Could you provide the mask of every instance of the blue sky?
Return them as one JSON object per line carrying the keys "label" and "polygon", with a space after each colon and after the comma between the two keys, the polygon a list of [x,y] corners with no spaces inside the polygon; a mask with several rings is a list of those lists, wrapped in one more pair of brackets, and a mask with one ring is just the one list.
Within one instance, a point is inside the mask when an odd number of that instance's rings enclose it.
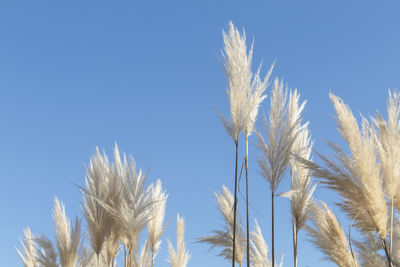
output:
{"label": "blue sky", "polygon": [[[29,225],[33,231],[50,235],[54,233],[51,212],[54,197],[58,196],[66,203],[68,216],[81,215],[81,199],[79,191],[73,184],[84,185],[85,167],[97,146],[111,154],[115,141],[124,152],[133,154],[139,167],[150,170],[149,183],[159,177],[169,194],[166,219],[170,224],[164,236],[174,240],[176,214],[180,213],[186,220],[186,239],[192,255],[189,266],[225,266],[229,264],[216,256],[217,250],[208,251],[207,245],[196,243],[196,239],[223,225],[212,192],[220,190],[223,184],[233,189],[234,146],[219,120],[215,108],[226,114],[229,108],[225,92],[227,84],[219,59],[223,45],[221,32],[231,19],[238,28],[245,28],[249,41],[254,37],[254,63],[264,62],[264,71],[276,58],[277,62],[273,75],[284,79],[290,88],[298,88],[303,99],[307,99],[306,115],[318,152],[329,153],[322,139],[341,142],[332,119],[334,112],[328,97],[329,90],[339,95],[352,107],[355,114],[374,114],[377,109],[384,111],[388,88],[399,87],[400,37],[398,15],[400,4],[393,1],[249,1],[202,0],[194,1],[1,1],[0,7],[0,192],[2,265],[7,266],[22,266],[16,251],[24,227]],[[250,185],[252,213],[260,223],[266,239],[270,245],[270,218],[268,185],[258,174],[255,158],[257,151],[250,147]],[[290,219],[288,201],[280,198],[277,203],[276,253],[284,256],[285,267],[292,264]],[[305,234],[300,232],[299,266],[334,266],[319,260],[323,256],[310,245]],[[316,197],[331,204],[339,199],[335,194],[317,188]],[[165,237],[157,266],[167,266]],[[277,191],[287,191],[287,178]],[[345,218],[339,217],[346,225]]]}

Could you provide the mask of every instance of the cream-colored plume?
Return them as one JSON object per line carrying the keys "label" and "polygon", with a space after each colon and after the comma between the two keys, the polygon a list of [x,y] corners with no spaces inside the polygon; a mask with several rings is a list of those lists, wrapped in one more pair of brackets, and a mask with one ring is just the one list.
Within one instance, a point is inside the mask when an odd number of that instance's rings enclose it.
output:
{"label": "cream-colored plume", "polygon": [[37,258],[38,256],[38,252],[36,247],[35,238],[33,234],[31,232],[29,227],[26,227],[24,231],[24,238],[23,242],[21,239],[21,244],[23,249],[23,253],[19,251],[21,250],[16,249],[24,265],[24,267],[36,267],[38,266],[38,262]]}
{"label": "cream-colored plume", "polygon": [[[233,212],[233,196],[224,185],[221,193],[214,193],[217,200],[218,209],[223,217],[225,225],[223,230],[213,230],[214,235],[199,238],[200,243],[201,242],[210,244],[212,248],[214,247],[218,247],[222,249],[218,255],[224,258],[228,261],[232,259],[233,232],[233,223],[234,219]],[[244,257],[246,246],[246,238],[243,231],[243,227],[238,219],[236,226],[236,232],[237,234],[236,239],[235,258],[235,262],[242,264]]]}
{"label": "cream-colored plume", "polygon": [[190,255],[187,250],[184,240],[185,223],[183,218],[179,216],[179,213],[177,216],[177,226],[176,230],[177,234],[177,246],[176,251],[170,241],[168,239],[169,257],[168,262],[170,262],[171,266],[172,267],[186,267],[187,264],[190,258]]}
{"label": "cream-colored plume", "polygon": [[309,233],[311,237],[311,242],[320,250],[325,254],[325,259],[333,262],[342,267],[357,267],[358,263],[353,257],[349,249],[349,245],[344,231],[340,225],[332,211],[327,207],[325,203],[321,202],[321,206],[316,203],[313,206],[311,216],[311,220],[314,226],[315,227],[306,227],[306,229]]}

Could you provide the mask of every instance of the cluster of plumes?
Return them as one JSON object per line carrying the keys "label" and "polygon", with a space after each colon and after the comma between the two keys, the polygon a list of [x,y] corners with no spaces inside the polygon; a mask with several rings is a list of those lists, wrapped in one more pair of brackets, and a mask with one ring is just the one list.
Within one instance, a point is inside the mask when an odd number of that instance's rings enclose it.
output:
{"label": "cluster of plumes", "polygon": [[244,31],[242,35],[231,21],[229,24],[229,33],[223,31],[224,47],[223,57],[224,61],[224,66],[229,86],[227,92],[230,104],[230,119],[223,117],[221,114],[220,117],[227,131],[236,143],[238,139],[239,134],[243,132],[248,136],[252,133],[257,116],[259,107],[263,100],[267,97],[264,93],[268,85],[268,81],[272,73],[273,65],[263,79],[260,78],[261,64],[256,73],[252,73],[252,68],[253,44],[247,52],[246,36]]}
{"label": "cluster of plumes", "polygon": [[54,267],[59,266],[66,267],[85,266],[86,258],[81,256],[82,255],[80,246],[81,244],[81,226],[80,222],[77,218],[73,226],[67,216],[66,216],[64,204],[55,198],[53,210],[53,217],[56,228],[55,235],[55,248],[51,241],[46,237],[42,235],[33,235],[30,230],[29,227],[24,230],[24,240],[22,241],[23,253],[18,251],[25,267]]}
{"label": "cluster of plumes", "polygon": [[[125,155],[121,158],[117,145],[115,145],[114,156],[114,163],[110,163],[106,155],[97,149],[87,168],[86,188],[82,188],[84,216],[86,221],[89,246],[83,245],[81,235],[81,223],[77,218],[73,226],[65,213],[65,206],[56,198],[53,211],[53,216],[56,227],[55,235],[56,247],[49,239],[42,235],[33,236],[29,228],[24,231],[25,238],[22,242],[23,253],[18,250],[25,267],[86,267],[97,266],[112,267],[116,266],[116,259],[119,253],[124,250],[123,267],[152,267],[156,265],[155,261],[161,245],[161,238],[165,230],[164,221],[167,196],[159,180],[154,184],[146,185],[147,172],[137,171],[135,162],[131,155],[128,160]],[[176,253],[170,255],[172,267],[185,267],[190,257],[183,243],[183,219],[179,218],[178,237],[178,248]],[[147,238],[140,248],[140,236],[147,225]]]}
{"label": "cluster of plumes", "polygon": [[[342,200],[338,205],[353,222],[355,227],[362,236],[362,240],[353,240],[349,237],[349,241],[354,243],[356,248],[351,251],[355,257],[350,257],[348,244],[344,240],[346,235],[342,235],[343,243],[343,249],[334,249],[334,247],[339,248],[334,241],[315,231],[310,232],[314,242],[325,254],[331,260],[342,266],[354,266],[359,263],[363,266],[395,266],[399,265],[397,239],[400,233],[391,204],[393,200],[395,208],[399,210],[398,202],[400,178],[400,152],[399,148],[400,142],[400,99],[398,91],[393,93],[389,91],[389,97],[387,109],[388,115],[387,121],[378,113],[377,117],[367,120],[363,116],[360,129],[356,119],[348,106],[337,96],[329,94],[336,111],[338,130],[347,144],[349,153],[334,143],[327,142],[335,153],[336,161],[319,154],[324,163],[324,167],[306,160],[302,162],[312,169],[313,175],[320,178],[321,183],[334,190],[341,196]],[[328,219],[321,220],[322,216],[314,212],[312,218],[314,225],[318,228],[320,233],[326,228]],[[337,259],[348,259],[348,264],[339,264]],[[390,247],[389,244],[393,244],[393,251]],[[327,208],[324,213],[328,213]]]}
{"label": "cluster of plumes", "polygon": [[[214,230],[212,235],[200,238],[199,241],[201,242],[210,244],[212,248],[219,248],[220,250],[218,255],[229,261],[232,259],[232,249],[233,235],[232,231],[233,227],[233,197],[229,190],[223,185],[221,193],[214,193],[217,200],[217,206],[222,216],[224,223],[224,228],[221,230]],[[250,239],[251,247],[251,262],[252,266],[257,267],[265,266],[266,267],[272,266],[268,254],[268,247],[264,239],[260,228],[256,220],[255,223],[255,230],[251,234],[251,241]],[[235,261],[241,266],[244,260],[246,245],[246,238],[243,227],[239,219],[237,223],[237,231]]]}

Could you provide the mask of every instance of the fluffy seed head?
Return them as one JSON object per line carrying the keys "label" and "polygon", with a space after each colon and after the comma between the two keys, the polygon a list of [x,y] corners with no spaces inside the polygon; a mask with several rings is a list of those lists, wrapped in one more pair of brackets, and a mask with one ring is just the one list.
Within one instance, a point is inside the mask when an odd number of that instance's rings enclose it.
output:
{"label": "fluffy seed head", "polygon": [[[222,249],[218,255],[224,258],[229,261],[232,259],[233,235],[233,224],[234,220],[233,209],[234,202],[233,197],[229,190],[224,186],[221,193],[214,193],[217,200],[217,205],[220,212],[223,217],[224,221],[224,230],[214,230],[213,235],[199,238],[200,242],[211,244],[211,248],[218,247]],[[246,239],[242,224],[237,219],[236,226],[235,253],[235,262],[242,264],[245,252],[246,244]]]}
{"label": "fluffy seed head", "polygon": [[325,259],[333,262],[342,267],[357,267],[358,264],[351,254],[345,233],[331,210],[327,207],[325,203],[321,202],[321,206],[315,203],[313,207],[311,219],[314,226],[314,228],[310,227],[306,227],[306,229],[309,233],[311,237],[311,242],[320,250],[325,254]]}
{"label": "fluffy seed head", "polygon": [[35,238],[33,234],[31,232],[29,227],[27,227],[24,231],[24,238],[23,242],[21,239],[21,244],[23,249],[23,253],[21,252],[17,249],[17,251],[22,261],[23,261],[24,267],[35,267],[38,265],[37,256],[38,258],[38,253],[35,242]]}
{"label": "fluffy seed head", "polygon": [[78,261],[79,256],[78,251],[81,239],[80,236],[80,222],[76,219],[74,227],[71,226],[71,222],[67,217],[65,213],[65,209],[64,204],[59,201],[58,198],[55,198],[53,213],[54,220],[56,227],[56,244],[59,254],[60,259],[60,263],[62,267],[75,267]]}
{"label": "fluffy seed head", "polygon": [[169,240],[168,239],[169,257],[168,261],[170,262],[171,266],[172,267],[186,267],[187,264],[190,258],[190,255],[187,250],[184,241],[184,236],[185,226],[184,219],[178,215],[177,216],[177,226],[176,230],[177,234],[177,247],[176,251]]}

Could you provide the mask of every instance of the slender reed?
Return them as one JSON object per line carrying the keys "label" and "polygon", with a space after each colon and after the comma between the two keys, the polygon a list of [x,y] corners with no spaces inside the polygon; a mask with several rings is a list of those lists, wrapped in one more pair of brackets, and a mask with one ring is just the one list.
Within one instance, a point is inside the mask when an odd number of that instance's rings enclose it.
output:
{"label": "slender reed", "polygon": [[289,126],[293,131],[293,137],[292,156],[289,162],[290,167],[291,189],[289,192],[283,195],[290,198],[292,219],[293,245],[294,266],[297,267],[298,232],[302,229],[309,216],[310,209],[309,209],[312,202],[312,196],[315,189],[315,186],[311,188],[311,182],[310,178],[311,174],[310,170],[308,169],[296,159],[299,158],[310,160],[310,157],[313,144],[311,140],[308,128],[308,122],[301,124],[301,122],[306,101],[299,103],[300,94],[295,90],[290,92],[289,98],[288,117]]}
{"label": "slender reed", "polygon": [[[259,75],[260,67],[256,74],[252,74],[251,67],[253,48],[253,44],[248,51],[246,43],[246,37],[245,33],[241,34],[230,21],[228,34],[223,31],[224,47],[224,52],[222,53],[224,60],[224,66],[229,86],[227,93],[230,103],[230,118],[228,119],[219,114],[223,124],[235,143],[235,178],[234,201],[233,243],[232,267],[234,267],[234,261],[236,250],[236,234],[237,192],[237,178],[238,152],[239,134],[246,130],[246,139],[251,133],[254,122],[257,115],[259,105],[267,95],[263,95],[267,85],[268,79],[271,73],[272,69],[268,73],[263,81],[260,80]],[[248,260],[249,267],[249,241],[248,243],[247,254]],[[246,192],[248,191],[247,187],[248,183],[248,175],[246,175]],[[246,200],[248,203],[248,194]],[[249,237],[249,233],[246,235]]]}
{"label": "slender reed", "polygon": [[271,75],[274,65],[273,63],[265,77],[262,82],[260,78],[260,73],[261,65],[256,73],[257,74],[253,75],[252,81],[247,94],[247,107],[249,115],[245,127],[245,161],[246,183],[246,226],[247,248],[247,266],[250,267],[250,256],[251,258],[250,249],[250,242],[249,219],[249,176],[248,159],[249,155],[248,150],[248,145],[249,137],[252,133],[254,129],[254,125],[257,117],[259,107],[264,99],[268,96],[263,94],[268,86],[269,79]]}
{"label": "slender reed", "polygon": [[[288,166],[292,150],[295,133],[293,132],[294,128],[289,126],[287,122],[287,114],[288,110],[287,103],[287,89],[284,90],[283,82],[281,82],[276,78],[273,84],[270,100],[270,108],[269,117],[268,121],[264,113],[264,122],[261,126],[261,130],[256,132],[258,140],[258,146],[262,153],[262,156],[257,159],[261,170],[262,177],[266,179],[269,184],[271,192],[271,219],[272,257],[272,266],[275,267],[275,256],[274,227],[274,199],[277,188],[282,180]],[[262,130],[266,136],[265,140],[261,132]]]}

